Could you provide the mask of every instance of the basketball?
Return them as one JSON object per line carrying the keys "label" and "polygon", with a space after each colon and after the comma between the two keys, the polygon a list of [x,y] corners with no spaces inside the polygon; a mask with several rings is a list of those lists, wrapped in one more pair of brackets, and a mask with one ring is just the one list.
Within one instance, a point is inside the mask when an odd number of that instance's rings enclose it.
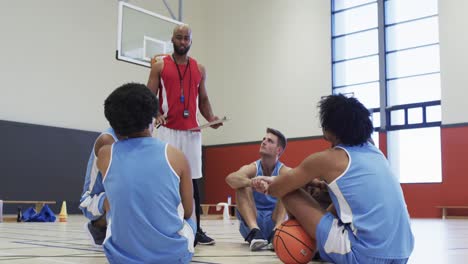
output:
{"label": "basketball", "polygon": [[300,225],[296,220],[292,219],[283,222],[280,227],[276,229],[274,236],[273,242],[273,246],[278,257],[283,263],[292,264],[299,264],[307,263],[312,260],[316,249],[316,245],[315,240],[312,239]]}

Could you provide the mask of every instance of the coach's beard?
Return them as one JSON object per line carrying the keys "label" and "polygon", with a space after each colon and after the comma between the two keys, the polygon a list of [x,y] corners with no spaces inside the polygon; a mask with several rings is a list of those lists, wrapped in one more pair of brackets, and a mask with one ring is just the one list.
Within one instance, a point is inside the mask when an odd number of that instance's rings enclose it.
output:
{"label": "coach's beard", "polygon": [[173,44],[173,46],[174,52],[178,55],[182,56],[187,54],[190,49],[191,46],[187,46],[184,50],[184,48],[179,48]]}

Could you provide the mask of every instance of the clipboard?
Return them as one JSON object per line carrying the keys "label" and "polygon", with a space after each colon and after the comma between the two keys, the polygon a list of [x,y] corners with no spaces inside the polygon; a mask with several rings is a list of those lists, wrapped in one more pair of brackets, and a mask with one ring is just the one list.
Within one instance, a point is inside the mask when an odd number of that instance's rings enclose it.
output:
{"label": "clipboard", "polygon": [[190,129],[188,131],[200,130],[211,126],[216,124],[223,123],[230,120],[225,115],[223,118],[210,122],[207,123]]}

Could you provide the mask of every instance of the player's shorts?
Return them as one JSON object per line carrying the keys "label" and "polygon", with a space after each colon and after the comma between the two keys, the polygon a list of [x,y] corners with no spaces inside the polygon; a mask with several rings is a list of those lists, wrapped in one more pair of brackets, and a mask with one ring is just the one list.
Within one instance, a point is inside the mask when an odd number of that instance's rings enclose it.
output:
{"label": "player's shorts", "polygon": [[322,259],[328,262],[336,263],[357,264],[361,263],[378,264],[406,264],[409,258],[399,259],[385,259],[366,256],[351,248],[354,243],[358,243],[349,225],[344,225],[335,217],[330,213],[328,213],[323,216],[316,229],[317,244],[317,248]]}
{"label": "player's shorts", "polygon": [[194,243],[195,237],[197,230],[196,222],[189,218],[190,219],[184,220],[184,224],[182,230],[179,231],[179,234],[182,236],[186,237],[188,242],[188,249],[191,254],[191,256],[193,256],[194,250]]}
{"label": "player's shorts", "polygon": [[191,169],[191,173],[192,179],[197,179],[202,178],[202,170],[201,157],[202,141],[201,132],[199,131],[175,130],[162,126],[158,128],[157,134],[157,138],[163,141],[168,143],[174,147],[182,151],[185,155],[189,163]]}
{"label": "player's shorts", "polygon": [[[264,239],[267,240],[269,239],[272,231],[275,226],[275,223],[272,218],[272,212],[274,211],[267,211],[257,210],[257,224],[261,231]],[[246,238],[250,231],[249,227],[247,225],[242,217],[238,211],[236,209],[236,215],[239,220],[240,225],[239,226],[239,230],[244,239]]]}

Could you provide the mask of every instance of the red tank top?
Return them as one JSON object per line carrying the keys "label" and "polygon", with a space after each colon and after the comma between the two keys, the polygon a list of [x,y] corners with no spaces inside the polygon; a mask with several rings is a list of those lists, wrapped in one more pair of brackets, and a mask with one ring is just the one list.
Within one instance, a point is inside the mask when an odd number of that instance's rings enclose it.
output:
{"label": "red tank top", "polygon": [[[198,68],[198,64],[196,60],[190,57],[189,60],[189,64],[178,65],[179,70],[182,77],[182,87],[177,67],[171,56],[166,56],[164,59],[164,66],[161,75],[161,82],[159,92],[159,105],[161,114],[166,115],[167,119],[166,127],[177,130],[187,130],[199,126],[197,118],[198,106],[198,90],[202,77]],[[186,119],[183,112],[188,110],[188,116]],[[183,100],[181,100],[182,90],[183,89]]]}

